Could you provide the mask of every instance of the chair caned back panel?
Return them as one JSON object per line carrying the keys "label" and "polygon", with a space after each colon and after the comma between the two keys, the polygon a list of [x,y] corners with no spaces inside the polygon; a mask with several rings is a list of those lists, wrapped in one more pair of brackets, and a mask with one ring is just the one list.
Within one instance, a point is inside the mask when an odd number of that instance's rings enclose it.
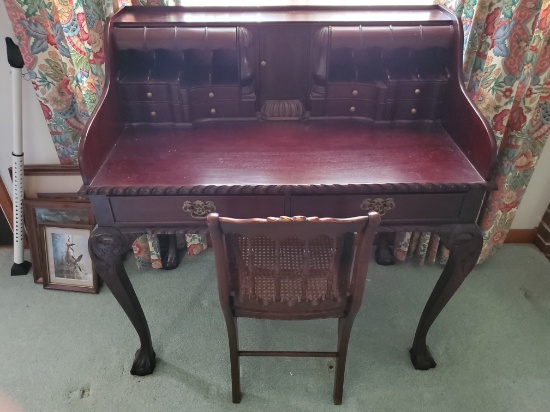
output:
{"label": "chair caned back panel", "polygon": [[360,302],[364,285],[368,260],[374,231],[379,219],[378,214],[347,219],[288,217],[261,219],[234,219],[219,217],[213,214],[208,220],[215,251],[222,307],[227,303],[236,316],[261,317],[280,319],[300,319],[344,316],[354,299]]}
{"label": "chair caned back panel", "polygon": [[266,236],[250,238],[236,235],[232,242],[236,242],[234,252],[230,258],[237,261],[238,290],[230,291],[241,299],[260,299],[266,303],[270,301],[285,301],[290,304],[303,301],[316,301],[320,299],[341,299],[337,281],[337,259],[341,253],[340,239],[331,238],[327,236],[320,236],[311,240],[301,240],[295,237],[284,239],[280,241],[273,240]]}

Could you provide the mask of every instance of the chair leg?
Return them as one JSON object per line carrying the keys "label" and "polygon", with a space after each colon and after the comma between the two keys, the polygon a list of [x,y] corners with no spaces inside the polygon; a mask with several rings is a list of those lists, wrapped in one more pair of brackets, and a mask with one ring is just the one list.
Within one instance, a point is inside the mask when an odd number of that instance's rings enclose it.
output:
{"label": "chair leg", "polygon": [[348,345],[353,323],[353,318],[349,317],[338,319],[338,342],[337,346],[338,356],[336,360],[333,400],[335,405],[339,405],[342,403],[344,379],[346,362]]}
{"label": "chair leg", "polygon": [[226,323],[228,335],[230,356],[232,386],[232,403],[240,403],[241,399],[240,382],[240,368],[238,350],[238,339],[237,318],[230,316],[226,316]]}

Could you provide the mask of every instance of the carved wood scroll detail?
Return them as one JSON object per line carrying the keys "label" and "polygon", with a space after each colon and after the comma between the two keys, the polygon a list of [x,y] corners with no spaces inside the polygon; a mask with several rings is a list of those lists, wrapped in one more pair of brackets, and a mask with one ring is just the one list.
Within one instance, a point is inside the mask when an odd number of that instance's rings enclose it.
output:
{"label": "carved wood scroll detail", "polygon": [[183,211],[190,213],[194,219],[206,219],[207,215],[212,212],[216,211],[216,206],[212,201],[208,201],[204,202],[200,200],[197,200],[193,202],[189,201],[185,201],[182,207]]}
{"label": "carved wood scroll detail", "polygon": [[145,232],[135,232],[123,233],[114,228],[102,227],[96,227],[90,237],[89,247],[94,264],[99,274],[108,285],[116,283],[117,279],[115,272],[116,262],[120,260],[122,256],[132,248],[132,244],[135,239]]}
{"label": "carved wood scroll detail", "polygon": [[367,198],[363,200],[361,205],[361,209],[371,213],[371,211],[378,212],[383,217],[386,213],[386,212],[395,208],[395,202],[393,198],[378,198],[370,199],[372,198]]}

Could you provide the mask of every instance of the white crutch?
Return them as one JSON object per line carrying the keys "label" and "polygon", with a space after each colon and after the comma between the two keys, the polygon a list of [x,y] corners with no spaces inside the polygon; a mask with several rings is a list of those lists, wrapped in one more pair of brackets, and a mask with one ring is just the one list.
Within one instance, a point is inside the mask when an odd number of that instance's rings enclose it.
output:
{"label": "white crutch", "polygon": [[7,54],[8,62],[11,67],[12,91],[12,114],[13,136],[12,166],[13,174],[13,192],[12,199],[13,203],[14,241],[14,263],[11,269],[11,275],[14,276],[27,274],[31,267],[31,263],[24,260],[24,223],[23,219],[24,175],[24,171],[22,129],[22,105],[21,70],[24,65],[23,59],[19,48],[10,37],[6,37]]}

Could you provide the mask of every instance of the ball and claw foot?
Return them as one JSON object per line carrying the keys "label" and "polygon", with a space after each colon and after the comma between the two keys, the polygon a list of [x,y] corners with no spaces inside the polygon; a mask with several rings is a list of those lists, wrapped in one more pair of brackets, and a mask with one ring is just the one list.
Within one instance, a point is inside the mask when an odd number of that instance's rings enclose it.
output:
{"label": "ball and claw foot", "polygon": [[436,363],[431,354],[428,347],[425,345],[423,350],[417,351],[414,347],[409,350],[410,356],[412,363],[416,370],[421,370],[425,371],[436,367]]}
{"label": "ball and claw foot", "polygon": [[141,349],[138,349],[135,356],[134,362],[131,369],[130,374],[138,376],[144,376],[148,375],[152,373],[155,367],[156,363],[156,355],[154,351],[152,351],[152,356],[149,357],[144,351],[143,355]]}

